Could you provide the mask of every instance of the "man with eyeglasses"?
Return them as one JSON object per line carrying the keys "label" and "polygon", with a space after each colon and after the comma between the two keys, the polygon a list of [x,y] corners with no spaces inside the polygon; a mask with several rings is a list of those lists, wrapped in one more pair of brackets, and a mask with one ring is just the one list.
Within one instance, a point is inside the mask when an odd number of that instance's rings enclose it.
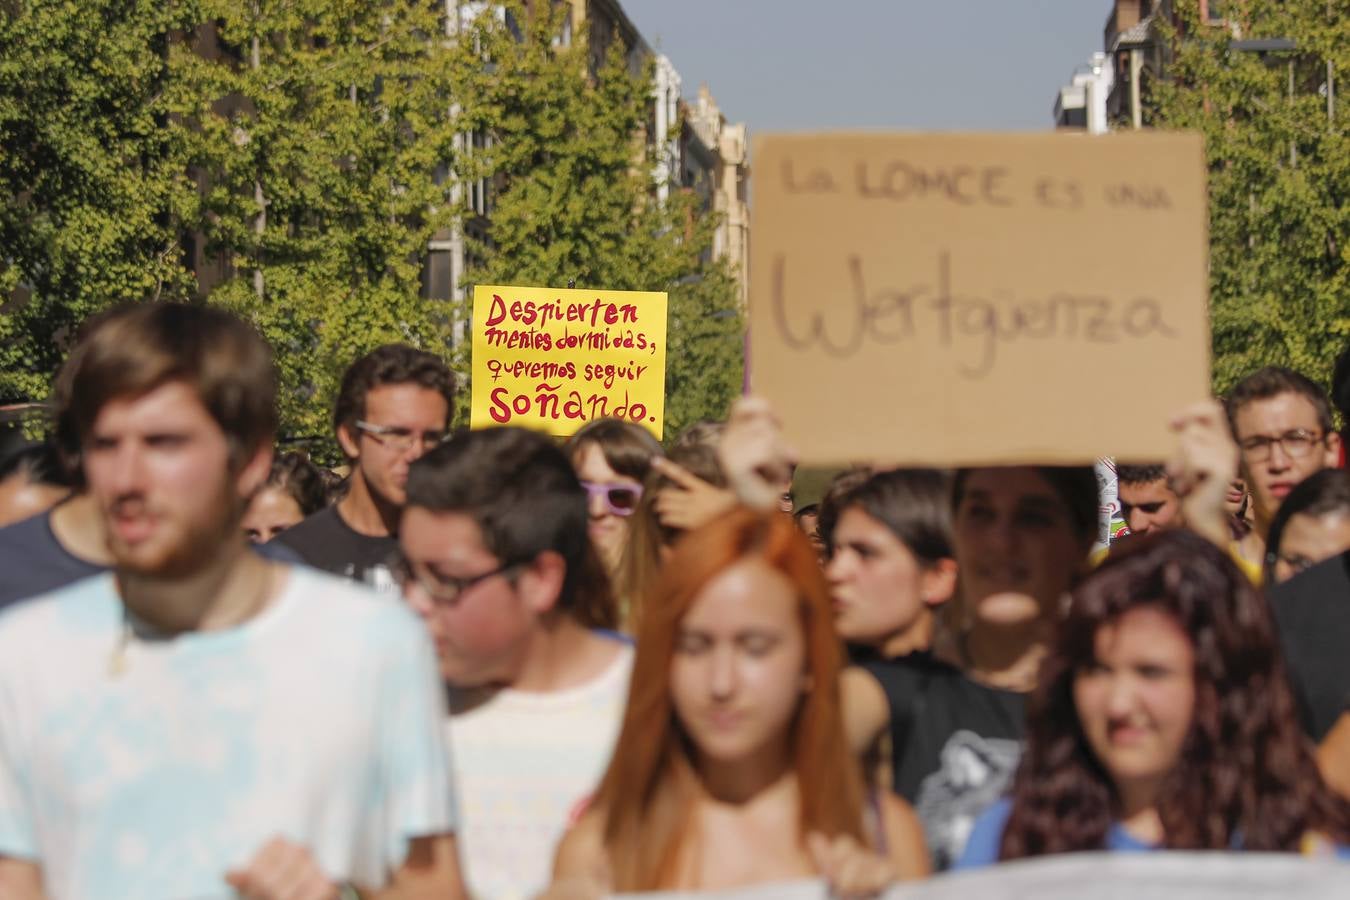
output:
{"label": "man with eyeglasses", "polygon": [[1340,436],[1334,431],[1330,405],[1325,391],[1303,374],[1281,367],[1265,367],[1244,378],[1229,393],[1225,402],[1229,423],[1239,449],[1240,473],[1247,483],[1252,495],[1255,535],[1259,538],[1262,555],[1270,526],[1284,498],[1303,480],[1321,470],[1337,466],[1340,450]]}
{"label": "man with eyeglasses", "polygon": [[388,344],[375,349],[349,367],[342,380],[334,416],[337,439],[352,468],[343,498],[280,534],[274,541],[291,548],[310,566],[365,582],[378,590],[396,590],[387,561],[397,547],[396,532],[406,496],[409,465],[445,439],[453,406],[453,376],[441,358],[403,344]]}
{"label": "man with eyeglasses", "polygon": [[400,556],[394,567],[409,605],[421,615],[434,641],[451,708],[446,724],[462,817],[458,834],[471,894],[480,897],[532,897],[549,886],[554,847],[603,777],[621,723],[633,660],[632,645],[608,630],[616,615],[604,575],[587,533],[587,496],[564,452],[544,436],[513,427],[462,433],[413,464],[399,534]]}

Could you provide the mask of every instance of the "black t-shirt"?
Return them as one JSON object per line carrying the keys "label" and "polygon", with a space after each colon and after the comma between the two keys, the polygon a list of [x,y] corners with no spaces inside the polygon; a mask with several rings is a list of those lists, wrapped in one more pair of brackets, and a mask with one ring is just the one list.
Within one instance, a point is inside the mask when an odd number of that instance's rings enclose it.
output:
{"label": "black t-shirt", "polygon": [[107,567],[74,556],[59,543],[51,527],[51,510],[0,529],[0,609],[16,602],[56,590],[81,579],[102,573]]}
{"label": "black t-shirt", "polygon": [[1309,736],[1319,743],[1345,710],[1350,691],[1350,552],[1321,563],[1270,589],[1269,596],[1292,686],[1299,702],[1302,725]]}
{"label": "black t-shirt", "polygon": [[957,861],[978,815],[1006,793],[1021,756],[1025,725],[1025,694],[991,688],[971,680],[959,670],[921,653],[894,660],[873,660],[862,667],[880,681],[890,706],[893,789],[913,804],[922,824],[936,870],[947,869]]}
{"label": "black t-shirt", "polygon": [[362,582],[381,591],[393,591],[395,587],[388,563],[391,556],[399,547],[394,537],[376,537],[364,535],[352,529],[339,515],[334,505],[323,509],[277,535],[269,544],[279,544],[290,548],[309,566]]}

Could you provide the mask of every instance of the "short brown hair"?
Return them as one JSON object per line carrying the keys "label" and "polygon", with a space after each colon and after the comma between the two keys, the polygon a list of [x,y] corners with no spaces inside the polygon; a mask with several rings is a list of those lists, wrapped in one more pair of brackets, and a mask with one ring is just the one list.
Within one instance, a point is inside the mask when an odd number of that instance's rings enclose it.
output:
{"label": "short brown hair", "polygon": [[1314,381],[1299,372],[1284,367],[1268,366],[1247,375],[1230,390],[1225,399],[1225,407],[1233,435],[1237,439],[1236,415],[1247,405],[1255,401],[1268,399],[1287,393],[1293,393],[1304,397],[1313,405],[1323,436],[1330,434],[1334,429],[1330,403],[1326,391]]}
{"label": "short brown hair", "polygon": [[64,433],[62,443],[85,442],[101,409],[115,398],[141,396],[169,382],[182,381],[189,385],[227,437],[233,462],[239,464],[261,445],[272,442],[277,429],[277,379],[270,347],[252,327],[227,311],[208,306],[173,303],[150,303],[121,307],[88,322],[84,333],[57,378],[58,431]]}
{"label": "short brown hair", "polygon": [[454,405],[454,378],[444,361],[433,354],[402,343],[381,345],[360,358],[349,366],[343,376],[335,406],[334,417],[335,431],[343,426],[353,429],[356,421],[365,417],[367,395],[373,389],[387,385],[414,384],[440,394],[447,403],[447,428]]}

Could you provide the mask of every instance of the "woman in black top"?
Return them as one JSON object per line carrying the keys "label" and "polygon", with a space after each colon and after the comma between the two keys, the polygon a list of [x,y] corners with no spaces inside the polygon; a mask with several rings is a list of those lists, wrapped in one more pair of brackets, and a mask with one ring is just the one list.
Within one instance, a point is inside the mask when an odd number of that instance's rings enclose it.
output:
{"label": "woman in black top", "polygon": [[960,583],[946,620],[950,637],[946,662],[928,656],[876,661],[846,672],[843,679],[846,720],[856,748],[863,752],[889,727],[895,790],[917,807],[937,869],[948,868],[959,855],[976,817],[1003,794],[1020,757],[1024,726],[1024,697],[1032,688],[1065,595],[1083,569],[1097,531],[1097,480],[1091,467],[1009,467],[960,470],[953,483],[953,536]]}

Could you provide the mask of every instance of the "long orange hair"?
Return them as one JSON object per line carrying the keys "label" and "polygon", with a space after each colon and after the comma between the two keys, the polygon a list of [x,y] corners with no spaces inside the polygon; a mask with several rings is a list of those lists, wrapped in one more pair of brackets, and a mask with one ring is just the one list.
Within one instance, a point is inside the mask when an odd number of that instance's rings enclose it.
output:
{"label": "long orange hair", "polygon": [[810,690],[805,691],[789,737],[800,799],[799,837],[816,830],[830,836],[848,834],[862,842],[863,783],[860,770],[845,737],[838,682],[843,650],[834,631],[829,594],[813,549],[788,516],[738,510],[685,536],[678,542],[646,603],[640,626],[631,688],[620,737],[594,805],[604,820],[603,833],[614,891],[655,890],[671,886],[691,828],[697,779],[688,754],[688,740],[672,706],[670,674],[678,627],[704,587],[722,572],[746,558],[757,557],[786,576],[798,588],[800,621],[804,633]]}

